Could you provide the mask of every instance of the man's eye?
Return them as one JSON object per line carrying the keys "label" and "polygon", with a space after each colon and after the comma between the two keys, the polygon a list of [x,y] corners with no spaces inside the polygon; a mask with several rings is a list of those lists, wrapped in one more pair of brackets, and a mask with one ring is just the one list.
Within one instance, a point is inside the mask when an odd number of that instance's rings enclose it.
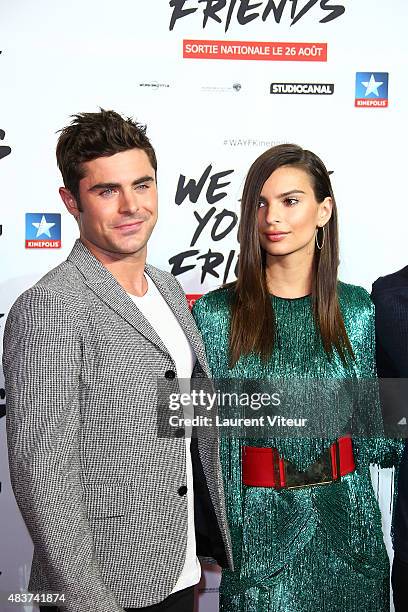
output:
{"label": "man's eye", "polygon": [[140,190],[145,190],[149,188],[149,185],[147,184],[140,184],[135,186],[135,189]]}
{"label": "man's eye", "polygon": [[109,197],[113,195],[116,191],[112,188],[108,188],[104,190],[99,194],[104,197]]}
{"label": "man's eye", "polygon": [[266,206],[266,202],[265,201],[261,199],[261,200],[258,201],[258,208],[261,208]]}
{"label": "man's eye", "polygon": [[298,203],[298,200],[295,198],[286,198],[284,201],[285,205],[289,206],[293,206]]}

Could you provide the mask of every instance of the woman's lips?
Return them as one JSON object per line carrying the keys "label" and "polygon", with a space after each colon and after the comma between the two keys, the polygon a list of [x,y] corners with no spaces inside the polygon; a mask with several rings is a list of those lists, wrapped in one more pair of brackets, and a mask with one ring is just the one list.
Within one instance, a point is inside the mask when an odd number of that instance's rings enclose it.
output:
{"label": "woman's lips", "polygon": [[277,242],[282,240],[290,233],[288,232],[271,232],[269,233],[265,233],[266,238],[270,241],[275,242]]}

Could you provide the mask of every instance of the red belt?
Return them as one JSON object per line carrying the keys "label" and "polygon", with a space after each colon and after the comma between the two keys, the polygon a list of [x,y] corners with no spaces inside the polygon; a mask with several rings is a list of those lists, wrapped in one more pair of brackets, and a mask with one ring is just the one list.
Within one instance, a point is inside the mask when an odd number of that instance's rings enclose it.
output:
{"label": "red belt", "polygon": [[271,448],[244,446],[242,450],[242,466],[243,484],[247,486],[272,487],[279,489],[285,488],[289,489],[300,488],[318,485],[328,484],[339,479],[355,470],[355,464],[353,451],[352,440],[350,436],[345,436],[340,438],[327,449],[316,462],[303,472],[299,471],[292,463],[280,456],[276,448]]}

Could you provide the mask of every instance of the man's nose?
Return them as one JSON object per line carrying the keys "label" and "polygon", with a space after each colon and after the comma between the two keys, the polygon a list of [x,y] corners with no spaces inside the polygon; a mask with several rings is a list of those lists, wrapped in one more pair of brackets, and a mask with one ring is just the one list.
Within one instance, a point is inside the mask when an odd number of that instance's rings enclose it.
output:
{"label": "man's nose", "polygon": [[136,192],[132,189],[128,190],[124,190],[121,195],[120,204],[120,211],[123,212],[133,213],[137,211],[139,207],[138,200]]}

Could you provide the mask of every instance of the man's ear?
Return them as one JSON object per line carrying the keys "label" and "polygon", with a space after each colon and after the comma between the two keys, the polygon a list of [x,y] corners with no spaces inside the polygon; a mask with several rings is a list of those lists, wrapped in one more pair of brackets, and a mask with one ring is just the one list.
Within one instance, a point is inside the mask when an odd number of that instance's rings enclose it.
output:
{"label": "man's ear", "polygon": [[64,187],[60,187],[59,193],[69,213],[74,216],[77,221],[78,221],[80,213],[80,209],[79,209],[77,201],[70,191]]}

